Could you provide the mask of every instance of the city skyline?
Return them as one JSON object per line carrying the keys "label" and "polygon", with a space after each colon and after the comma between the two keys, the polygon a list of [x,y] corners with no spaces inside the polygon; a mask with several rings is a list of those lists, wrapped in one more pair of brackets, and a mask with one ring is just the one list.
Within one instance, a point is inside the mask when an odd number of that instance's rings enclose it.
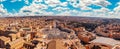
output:
{"label": "city skyline", "polygon": [[28,16],[26,17],[10,17],[0,18],[0,49],[120,49],[120,19],[105,19],[97,18],[79,17],[70,17],[52,16],[47,17],[43,16]]}
{"label": "city skyline", "polygon": [[55,16],[79,16],[94,17],[100,17],[115,18],[120,18],[120,0],[0,0],[0,15],[1,17],[16,16],[44,16],[48,15]]}

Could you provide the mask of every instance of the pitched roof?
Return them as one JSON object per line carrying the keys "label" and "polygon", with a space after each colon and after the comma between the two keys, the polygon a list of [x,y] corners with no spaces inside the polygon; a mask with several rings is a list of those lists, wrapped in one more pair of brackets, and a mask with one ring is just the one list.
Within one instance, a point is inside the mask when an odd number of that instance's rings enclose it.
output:
{"label": "pitched roof", "polygon": [[63,45],[62,41],[58,40],[53,40],[49,43],[48,44],[48,49],[65,49],[67,48]]}

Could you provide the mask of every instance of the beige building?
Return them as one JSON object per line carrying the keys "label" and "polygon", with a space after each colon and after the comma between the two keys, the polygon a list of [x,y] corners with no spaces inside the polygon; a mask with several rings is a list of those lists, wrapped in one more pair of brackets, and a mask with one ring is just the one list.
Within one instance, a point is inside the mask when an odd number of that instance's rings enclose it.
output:
{"label": "beige building", "polygon": [[16,34],[11,34],[13,33],[9,34],[11,41],[17,40],[15,39],[17,38]]}
{"label": "beige building", "polygon": [[97,38],[89,43],[92,43],[90,44],[97,45],[103,45],[110,49],[115,49],[117,47],[120,49],[120,41],[115,40],[111,38],[99,37]]}
{"label": "beige building", "polygon": [[25,37],[26,41],[30,41],[31,39],[31,34],[27,34]]}
{"label": "beige building", "polygon": [[0,36],[0,48],[5,48],[7,46],[5,46],[9,41],[10,43],[10,38],[4,37],[6,36]]}
{"label": "beige building", "polygon": [[47,49],[67,49],[69,48],[65,47],[63,42],[58,40],[53,40],[49,42],[48,45]]}
{"label": "beige building", "polygon": [[18,38],[20,39],[17,39],[14,41],[8,43],[6,48],[13,49],[18,49],[22,48],[25,42],[23,38]]}

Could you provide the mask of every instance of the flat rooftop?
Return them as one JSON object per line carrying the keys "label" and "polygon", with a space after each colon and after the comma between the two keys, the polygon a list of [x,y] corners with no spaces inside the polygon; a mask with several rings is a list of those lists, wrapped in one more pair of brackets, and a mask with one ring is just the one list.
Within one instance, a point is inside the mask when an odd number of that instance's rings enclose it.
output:
{"label": "flat rooftop", "polygon": [[89,43],[96,43],[106,45],[112,46],[119,45],[120,43],[120,41],[115,40],[111,38],[101,37],[99,37],[94,40]]}

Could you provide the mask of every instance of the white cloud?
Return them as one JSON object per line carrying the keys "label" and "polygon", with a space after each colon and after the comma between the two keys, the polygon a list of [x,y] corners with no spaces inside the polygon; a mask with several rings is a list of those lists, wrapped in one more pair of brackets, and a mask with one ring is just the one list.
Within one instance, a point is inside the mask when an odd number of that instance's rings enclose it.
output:
{"label": "white cloud", "polygon": [[23,0],[11,0],[11,2],[14,2],[19,1],[19,2]]}
{"label": "white cloud", "polygon": [[44,0],[35,0],[32,2],[42,2]]}
{"label": "white cloud", "polygon": [[48,9],[48,6],[44,4],[37,4],[34,2],[29,6],[25,6],[22,8],[21,8],[19,13],[22,13],[24,15],[42,15],[45,14],[43,15],[52,14],[52,12],[45,12],[45,9]]}
{"label": "white cloud", "polygon": [[117,4],[117,8],[116,6],[113,10],[114,13],[113,13],[116,17],[120,17],[120,2],[118,2]]}
{"label": "white cloud", "polygon": [[[41,15],[39,16],[44,15],[52,16],[50,15],[55,16],[53,15],[57,16],[55,15],[68,16],[81,16],[96,17],[107,17],[114,18],[118,18],[120,14],[120,2],[116,4],[119,5],[113,9],[114,11],[109,10],[111,9],[105,8],[109,5],[111,5],[111,3],[106,0],[66,0],[69,2],[60,2],[60,0],[44,0],[45,2],[45,4],[40,3],[44,1],[42,0],[33,0],[33,2],[28,6],[26,6],[22,7],[18,13],[17,12],[15,13],[8,13],[7,11],[1,3],[0,8],[0,17],[1,15],[16,16],[30,16],[28,15],[32,16]],[[78,11],[80,10],[70,9],[69,7],[65,7],[69,4],[68,3],[72,5],[72,6],[76,8],[80,8],[82,10]],[[101,7],[101,9],[93,9],[88,6],[92,5],[93,4]],[[49,8],[47,7],[52,7],[54,8],[50,10],[53,10],[53,11],[48,12],[48,11],[45,10]],[[29,1],[28,0],[24,0],[26,4],[29,4]],[[21,1],[23,0],[12,0],[12,2]],[[83,10],[92,10],[87,12],[86,12]],[[58,13],[52,12],[55,10],[56,11],[58,11]],[[0,2],[6,1],[4,0],[0,0]]]}
{"label": "white cloud", "polygon": [[59,4],[59,5],[63,6],[67,6],[68,4],[68,2],[64,2]]}
{"label": "white cloud", "polygon": [[72,6],[76,8],[77,7],[79,7],[79,4],[76,2],[79,0],[68,0],[68,1]]}
{"label": "white cloud", "polygon": [[103,7],[108,7],[106,6],[111,5],[111,3],[106,0],[95,0],[97,1],[93,1],[93,4]]}
{"label": "white cloud", "polygon": [[105,13],[110,12],[110,10],[104,7],[100,8],[102,9],[94,9],[92,10],[96,13]]}
{"label": "white cloud", "polygon": [[19,0],[17,1],[21,1],[23,0]]}
{"label": "white cloud", "polygon": [[36,4],[34,3],[29,6],[24,6],[23,9],[22,7],[20,11],[27,10],[32,11],[43,10],[48,8],[47,5],[43,4]]}
{"label": "white cloud", "polygon": [[48,3],[48,6],[54,7],[58,5],[59,3],[60,5],[60,1],[58,0],[44,0],[47,5]]}
{"label": "white cloud", "polygon": [[[119,18],[118,14],[114,14],[114,12],[109,10],[110,9],[108,9],[104,7],[100,9],[96,9],[90,12],[84,12],[76,10],[67,10],[63,12],[61,12],[57,14],[54,15],[67,16],[79,16],[92,17],[99,17],[112,18]],[[119,12],[119,14],[120,14],[120,13]]]}
{"label": "white cloud", "polygon": [[[68,1],[72,6],[76,8],[80,8],[82,10],[86,10],[84,9],[88,10],[92,8],[88,7],[88,5],[91,5],[91,0],[68,0]],[[78,2],[79,2],[79,3],[78,4]]]}
{"label": "white cloud", "polygon": [[19,16],[47,16],[54,15],[54,13],[52,12],[47,12],[43,10],[39,10],[38,12],[25,12],[15,13]]}
{"label": "white cloud", "polygon": [[[107,7],[107,6],[112,4],[106,0],[68,0],[71,5],[76,8],[80,8],[84,10],[85,9],[92,9],[89,7],[87,7],[93,4],[99,6],[103,7]],[[78,4],[78,2],[79,2],[79,3]]]}
{"label": "white cloud", "polygon": [[120,2],[117,3],[118,6],[113,9],[115,12],[120,12]]}
{"label": "white cloud", "polygon": [[57,7],[52,10],[55,10],[61,12],[63,11],[70,10],[69,8]]}
{"label": "white cloud", "polygon": [[10,2],[16,2],[18,0],[13,0]]}
{"label": "white cloud", "polygon": [[[44,1],[42,0],[33,0],[34,4],[35,2],[38,3]],[[29,0],[23,0],[25,3],[25,4],[29,4]],[[18,2],[22,1],[22,0],[11,0],[11,2],[13,2],[20,1]],[[1,1],[3,0],[0,0]]]}
{"label": "white cloud", "polygon": [[27,4],[29,4],[29,0],[25,0],[23,1]]}
{"label": "white cloud", "polygon": [[3,2],[7,0],[5,0],[0,0],[0,2]]}
{"label": "white cloud", "polygon": [[3,4],[0,4],[0,16],[2,16],[6,14],[7,14],[7,10],[4,8]]}
{"label": "white cloud", "polygon": [[[44,10],[47,9],[48,9],[48,5],[43,4],[39,3],[35,3],[38,2],[42,2],[42,0],[34,0],[31,5],[27,6],[25,6],[22,8],[21,8],[19,12],[14,14],[15,15],[19,15],[23,16],[28,15],[34,16],[35,15],[54,15],[54,12],[50,11],[52,12],[48,12]],[[55,5],[55,7],[58,2],[61,6],[67,6],[68,3],[66,2],[61,3],[61,2],[56,0],[56,2],[53,0],[50,1],[51,0],[49,0],[45,3],[47,3],[52,5],[50,6]],[[54,10],[61,11],[68,10],[68,8],[57,7],[57,8],[52,9]],[[12,13],[9,13],[9,15],[12,15]],[[51,3],[51,2],[52,2],[53,3]],[[55,3],[55,4],[54,5],[54,3]]]}
{"label": "white cloud", "polygon": [[69,10],[62,12],[55,15],[64,16],[83,16],[87,17],[88,15],[88,17],[93,16],[93,13],[91,12],[83,12],[75,10]]}
{"label": "white cloud", "polygon": [[104,17],[108,18],[112,15],[114,14],[112,14],[113,12],[107,8],[103,7],[99,9],[93,9],[93,12],[91,12],[92,16],[99,17]]}
{"label": "white cloud", "polygon": [[120,12],[120,6],[118,6],[114,8],[115,13],[116,12]]}
{"label": "white cloud", "polygon": [[119,7],[120,3],[120,2],[117,2],[116,6],[117,4]]}
{"label": "white cloud", "polygon": [[60,2],[60,0],[44,0],[47,5],[51,7],[62,6],[67,6],[68,4],[68,2]]}
{"label": "white cloud", "polygon": [[81,8],[81,10],[92,10],[92,8],[84,6],[84,7]]}
{"label": "white cloud", "polygon": [[66,10],[66,11],[55,14],[55,15],[62,16],[76,16],[80,14],[80,12],[76,10]]}

